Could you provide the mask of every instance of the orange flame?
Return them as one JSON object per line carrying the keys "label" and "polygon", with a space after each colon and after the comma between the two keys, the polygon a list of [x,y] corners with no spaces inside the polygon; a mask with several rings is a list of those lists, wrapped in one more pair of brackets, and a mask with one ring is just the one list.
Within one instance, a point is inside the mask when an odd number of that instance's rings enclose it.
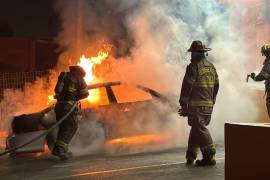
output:
{"label": "orange flame", "polygon": [[[102,62],[108,58],[109,54],[109,52],[107,51],[99,51],[98,55],[88,58],[83,54],[80,59],[80,61],[76,64],[82,67],[85,70],[86,74],[85,78],[84,79],[88,85],[99,80],[98,79],[96,76],[95,71],[96,65],[101,64],[102,64]],[[100,101],[100,93],[98,89],[92,89],[94,90],[89,90],[89,95],[87,99],[87,103],[88,102],[91,104],[95,104]],[[54,100],[54,95],[50,95],[48,96],[47,105],[51,104]]]}
{"label": "orange flame", "polygon": [[6,138],[8,136],[8,132],[6,131],[0,131],[0,138]]}
{"label": "orange flame", "polygon": [[55,101],[54,96],[53,94],[52,94],[48,96],[47,105],[49,105],[53,102]]}
{"label": "orange flame", "polygon": [[[102,63],[102,62],[108,58],[109,54],[109,53],[104,51],[100,51],[97,56],[88,58],[85,57],[85,55],[82,55],[78,64],[80,66],[84,69],[86,73],[85,80],[88,85],[98,80],[95,74],[95,66]],[[100,99],[100,93],[98,89],[92,89],[94,90],[89,90],[89,95],[87,99],[88,102],[92,104],[96,104]]]}
{"label": "orange flame", "polygon": [[4,144],[5,138],[7,138],[8,134],[8,132],[6,131],[0,131],[0,149],[4,149],[5,147],[5,142]]}
{"label": "orange flame", "polygon": [[97,56],[88,58],[85,57],[85,55],[82,55],[78,64],[79,66],[83,67],[86,72],[85,80],[87,84],[89,84],[93,82],[93,81],[97,79],[96,75],[95,74],[95,67],[97,64],[101,64],[108,56],[109,54],[108,52],[100,51]]}

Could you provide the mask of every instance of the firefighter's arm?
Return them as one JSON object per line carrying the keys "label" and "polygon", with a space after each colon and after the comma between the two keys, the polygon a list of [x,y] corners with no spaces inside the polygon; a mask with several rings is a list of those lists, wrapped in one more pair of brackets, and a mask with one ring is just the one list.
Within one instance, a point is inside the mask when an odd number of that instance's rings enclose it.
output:
{"label": "firefighter's arm", "polygon": [[257,76],[255,73],[251,73],[250,76],[254,81],[263,81],[269,78],[265,78],[267,77],[263,74],[265,73],[261,71]]}
{"label": "firefighter's arm", "polygon": [[217,73],[216,71],[216,76],[215,81],[214,90],[213,94],[214,92],[213,96],[214,98],[213,102],[215,105],[216,99],[216,97],[218,93],[219,89],[219,78]]}
{"label": "firefighter's arm", "polygon": [[194,67],[191,66],[193,65],[189,65],[186,70],[186,72],[182,85],[180,97],[179,101],[180,105],[184,108],[187,108],[192,91],[194,83],[195,83],[196,79],[196,71]]}
{"label": "firefighter's arm", "polygon": [[82,80],[80,84],[78,96],[79,101],[81,99],[87,98],[89,95],[89,94],[86,82],[82,79]]}
{"label": "firefighter's arm", "polygon": [[55,94],[54,97],[56,99],[58,99],[59,96],[62,91],[63,90],[65,77],[67,76],[67,73],[65,72],[61,72],[59,76],[58,75],[58,80],[56,85],[54,89]]}
{"label": "firefighter's arm", "polygon": [[255,73],[251,73],[250,77],[255,81],[262,81],[266,80],[270,78],[270,64],[268,63],[266,63],[263,67],[260,73],[257,75]]}

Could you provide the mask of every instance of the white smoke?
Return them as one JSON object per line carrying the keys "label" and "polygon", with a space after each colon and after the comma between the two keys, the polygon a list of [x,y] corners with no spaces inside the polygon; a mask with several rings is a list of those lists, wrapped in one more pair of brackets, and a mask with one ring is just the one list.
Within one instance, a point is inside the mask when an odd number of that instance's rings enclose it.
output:
{"label": "white smoke", "polygon": [[[121,20],[125,26],[118,27],[121,32],[123,27],[128,32],[126,36],[131,36],[134,41],[131,50],[131,55],[127,58],[119,58],[111,64],[113,70],[117,76],[111,79],[116,80],[130,81],[136,84],[142,84],[158,90],[164,94],[175,97],[173,100],[176,105],[179,97],[183,76],[190,57],[186,51],[193,40],[202,40],[205,44],[213,49],[209,54],[209,58],[216,66],[220,79],[220,89],[215,107],[211,125],[211,131],[216,140],[223,140],[223,130],[225,122],[251,122],[256,120],[258,111],[252,99],[255,93],[249,90],[244,80],[247,73],[246,65],[250,60],[244,39],[236,29],[240,25],[238,21],[234,22],[231,18],[232,11],[238,12],[242,7],[238,8],[237,4],[233,4],[231,9],[222,5],[215,0],[171,0],[171,1],[155,0],[143,1],[139,0],[131,1],[120,0],[103,2],[106,6],[93,5],[92,1],[81,0],[79,4],[89,4],[93,6],[98,7],[100,11],[106,13],[106,10],[113,10],[112,14],[119,14],[123,15]],[[168,131],[177,132],[179,141],[171,146],[185,145],[189,129],[186,124],[186,119],[178,117],[177,112],[175,111],[168,116],[170,120],[170,124],[165,123],[163,131]],[[90,27],[99,26],[96,28],[107,28],[114,27],[106,17],[100,19],[95,15],[95,12],[91,12],[92,16],[87,17],[83,11],[84,23],[88,22]],[[69,30],[70,22],[74,24],[73,20],[66,19],[64,22],[64,29]],[[153,123],[152,128],[148,128],[149,131],[154,130],[157,124]],[[92,25],[88,20],[98,18]],[[84,43],[82,44],[87,44],[87,38],[80,38]],[[108,26],[101,26],[98,21],[104,22]],[[87,36],[87,32],[82,31],[83,37]],[[60,37],[67,41],[67,36]],[[98,31],[104,34],[105,29]],[[87,10],[86,5],[82,10]],[[64,10],[64,14],[69,12]]]}
{"label": "white smoke", "polygon": [[[14,116],[16,116],[24,114],[29,114],[41,111],[47,107],[48,97],[52,92],[54,87],[54,82],[50,81],[49,81],[45,78],[37,78],[35,82],[33,83],[26,83],[23,89],[24,90],[19,89],[15,90],[16,89],[8,89],[4,91],[4,96],[0,103],[0,109],[1,107],[0,116],[1,114],[0,130],[5,131],[6,131],[10,130],[10,126]],[[56,79],[56,74],[52,73],[51,73],[49,78]]]}
{"label": "white smoke", "polygon": [[[247,73],[246,64],[251,60],[248,56],[246,44],[243,37],[236,30],[237,27],[230,26],[238,22],[232,22],[229,10],[214,0],[196,0],[192,1],[178,0],[174,0],[169,2],[154,0],[156,1],[147,1],[142,8],[132,15],[128,21],[136,37],[136,41],[139,46],[136,49],[139,54],[143,54],[147,57],[144,59],[138,59],[138,61],[154,61],[156,66],[151,66],[151,69],[158,69],[159,75],[161,75],[160,81],[165,87],[169,88],[169,92],[177,95],[180,91],[181,81],[185,67],[181,63],[186,57],[186,50],[193,40],[200,39],[210,47],[214,49],[210,53],[209,58],[216,66],[220,79],[220,89],[212,120],[211,129],[216,140],[223,140],[223,130],[225,122],[252,122],[256,121],[258,111],[256,106],[253,102],[253,97],[256,93],[250,91],[244,80]],[[152,53],[160,58],[152,58]]]}
{"label": "white smoke", "polygon": [[[186,67],[189,62],[190,55],[186,52],[193,40],[201,40],[214,50],[209,52],[209,58],[216,66],[220,79],[220,89],[210,127],[214,137],[218,141],[223,140],[223,130],[225,122],[252,122],[256,120],[258,111],[252,99],[255,93],[249,90],[244,81],[247,71],[247,64],[250,60],[243,34],[236,30],[240,24],[232,20],[230,15],[241,11],[242,7],[234,3],[232,9],[221,5],[215,0],[172,0],[168,1],[160,0],[135,0],[131,1],[123,0],[104,0],[100,1],[86,0],[58,0],[56,7],[62,22],[62,28],[57,39],[63,51],[58,66],[59,70],[63,70],[78,58],[81,54],[90,49],[91,53],[99,49],[98,40],[103,39],[112,43],[116,50],[114,60],[111,64],[112,70],[108,76],[115,80],[129,81],[135,84],[143,84],[159,91],[171,97],[174,104],[178,103],[181,86]],[[177,141],[167,146],[160,145],[158,149],[179,146],[185,146],[189,129],[185,118],[180,118],[177,114],[177,105],[172,112],[168,113],[166,123],[158,123],[151,121],[145,130],[151,132],[171,132],[177,134]],[[105,135],[101,127],[93,122],[89,122],[80,127],[79,132],[72,142],[76,145],[75,149],[77,154],[83,154],[97,151],[104,140]],[[159,118],[147,112],[141,112],[143,117],[149,115],[149,119]],[[159,106],[155,111],[163,111],[165,107]],[[5,96],[7,102],[12,93]],[[122,54],[121,59],[116,55]],[[83,145],[88,139],[87,146]],[[145,128],[143,123],[141,129]],[[249,44],[254,40],[250,39]],[[156,127],[164,126],[160,129]],[[20,101],[20,98],[15,100]]]}
{"label": "white smoke", "polygon": [[93,120],[93,117],[89,117],[89,113],[85,115],[87,116],[80,120],[82,121],[79,125],[79,126],[78,130],[73,139],[71,145],[71,151],[73,151],[75,155],[85,155],[94,153],[98,153],[102,152],[103,145],[105,142],[105,134],[104,129],[101,124],[96,121]]}

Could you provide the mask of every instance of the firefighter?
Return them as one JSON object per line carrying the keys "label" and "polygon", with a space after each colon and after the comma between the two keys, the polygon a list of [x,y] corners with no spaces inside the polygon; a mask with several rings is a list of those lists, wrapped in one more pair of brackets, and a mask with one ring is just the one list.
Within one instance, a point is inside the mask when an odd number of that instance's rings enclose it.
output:
{"label": "firefighter", "polygon": [[200,149],[203,156],[202,160],[197,160],[195,165],[202,166],[216,165],[215,157],[216,149],[209,131],[207,128],[210,122],[212,113],[219,87],[218,75],[215,68],[213,64],[209,62],[206,58],[206,52],[211,50],[210,48],[206,48],[204,44],[200,41],[193,41],[190,48],[187,52],[191,52],[191,63],[187,67],[182,86],[179,102],[181,107],[179,110],[179,115],[184,117],[188,116],[188,123],[191,127],[188,142],[188,148],[186,154],[186,161],[187,165],[193,164],[197,157],[198,150]]}
{"label": "firefighter", "polygon": [[263,67],[259,74],[257,76],[255,73],[251,73],[250,77],[255,81],[265,81],[265,91],[267,96],[266,97],[266,104],[268,112],[268,116],[270,117],[270,44],[266,44],[262,46],[261,50],[262,56],[264,56],[266,57],[264,63],[263,62]]}
{"label": "firefighter", "polygon": [[85,98],[89,95],[86,83],[83,78],[85,75],[85,71],[79,66],[69,66],[69,72],[63,72],[59,75],[57,83],[55,89],[55,97],[57,100],[55,107],[56,119],[59,120],[66,115],[74,104],[77,104],[75,110],[59,125],[59,129],[56,142],[52,152],[52,154],[61,158],[62,159],[67,159],[72,155],[68,150],[68,146],[71,140],[75,134],[77,130],[77,124],[76,115],[79,109],[78,101]]}

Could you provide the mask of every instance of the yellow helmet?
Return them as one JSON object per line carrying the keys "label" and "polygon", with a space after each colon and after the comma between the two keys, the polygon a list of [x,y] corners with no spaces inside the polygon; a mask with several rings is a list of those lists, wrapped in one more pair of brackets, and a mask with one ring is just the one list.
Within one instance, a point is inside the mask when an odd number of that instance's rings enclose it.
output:
{"label": "yellow helmet", "polygon": [[266,44],[262,46],[261,51],[262,55],[268,57],[270,54],[270,44]]}

